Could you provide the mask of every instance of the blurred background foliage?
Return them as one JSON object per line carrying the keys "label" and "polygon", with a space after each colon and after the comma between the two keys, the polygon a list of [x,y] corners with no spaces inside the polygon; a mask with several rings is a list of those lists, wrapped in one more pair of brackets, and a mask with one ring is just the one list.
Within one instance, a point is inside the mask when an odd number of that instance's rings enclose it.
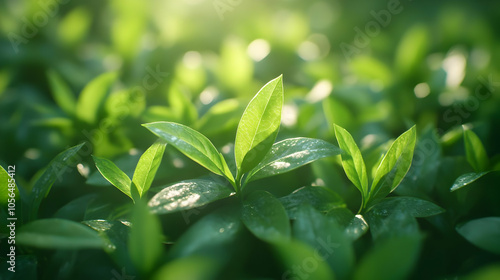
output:
{"label": "blurred background foliage", "polygon": [[[466,166],[461,124],[469,124],[482,140],[494,166],[498,167],[500,114],[500,1],[297,1],[240,1],[218,0],[139,1],[3,0],[0,5],[0,165],[18,165],[16,181],[28,186],[32,177],[63,149],[87,141],[86,149],[76,172],[69,173],[55,185],[54,204],[46,207],[47,216],[72,199],[96,190],[87,185],[108,185],[96,172],[88,156],[92,154],[113,159],[123,169],[132,172],[138,157],[155,139],[139,124],[156,121],[174,121],[188,125],[207,135],[225,155],[231,155],[237,123],[247,103],[264,83],[283,73],[285,85],[285,102],[279,139],[291,137],[314,137],[334,142],[332,123],[339,124],[351,132],[365,154],[369,168],[374,166],[387,145],[381,145],[399,135],[413,124],[417,124],[418,131],[423,160],[436,163],[425,171],[417,170],[422,178],[405,180],[399,192],[430,199],[442,207],[451,206],[461,209],[461,203],[468,199],[483,199],[480,194],[452,196],[446,193],[456,177],[471,168]],[[279,176],[263,185],[254,184],[281,197],[302,185],[323,184],[340,192],[352,210],[358,205],[356,190],[349,185],[340,168],[333,168],[336,159],[325,159],[294,173]],[[156,185],[204,175],[206,171],[168,147]],[[498,206],[470,204],[453,218],[453,222],[483,214],[500,216]],[[460,267],[466,272],[493,257],[482,255]],[[437,274],[444,276],[461,272],[448,262]],[[450,226],[441,220],[443,233]],[[455,257],[463,263],[467,258],[460,254]],[[495,178],[479,183],[489,185]],[[424,249],[433,252],[430,245]]]}

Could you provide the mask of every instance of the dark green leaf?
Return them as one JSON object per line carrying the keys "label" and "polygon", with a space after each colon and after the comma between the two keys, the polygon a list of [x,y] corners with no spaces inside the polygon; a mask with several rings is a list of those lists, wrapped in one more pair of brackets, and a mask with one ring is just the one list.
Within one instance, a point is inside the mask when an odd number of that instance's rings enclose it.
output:
{"label": "dark green leaf", "polygon": [[429,201],[428,201],[413,197],[391,197],[384,199],[371,208],[369,211],[379,216],[385,217],[397,212],[403,212],[408,214],[414,217],[427,217],[436,215],[444,212],[444,209],[440,207]]}
{"label": "dark green leaf", "polygon": [[36,181],[33,187],[31,194],[32,215],[34,216],[37,212],[41,202],[48,194],[52,186],[58,178],[60,181],[62,176],[69,168],[77,166],[70,163],[73,158],[83,146],[84,144],[83,142],[82,144],[72,147],[62,152],[55,157],[49,164],[43,173]]}
{"label": "dark green leaf", "polygon": [[141,197],[148,191],[152,183],[157,171],[159,167],[166,147],[166,143],[161,140],[157,140],[152,146],[147,149],[141,157],[138,163],[134,172],[133,181],[138,190]]}
{"label": "dark green leaf", "polygon": [[134,201],[131,188],[131,182],[130,178],[111,161],[107,159],[93,156],[93,158],[97,168],[104,178],[110,182],[114,186],[128,196]]}
{"label": "dark green leaf", "polygon": [[144,273],[148,273],[155,265],[163,250],[162,245],[162,230],[160,222],[156,216],[152,214],[146,204],[141,199],[134,206],[132,214],[130,236],[128,240],[128,246],[131,258],[136,268]]}
{"label": "dark green leaf", "polygon": [[457,232],[470,242],[478,247],[482,249],[496,254],[500,254],[500,217],[487,217],[469,221],[457,227]]}
{"label": "dark green leaf", "polygon": [[416,265],[420,251],[421,236],[417,235],[409,235],[407,236],[400,236],[384,240],[383,242],[375,246],[363,256],[358,265],[354,275],[353,279],[358,280],[377,280],[381,279],[388,280],[395,280],[406,279]]}
{"label": "dark green leaf", "polygon": [[345,204],[341,197],[334,192],[324,187],[316,186],[309,186],[298,189],[289,195],[282,197],[279,199],[283,205],[291,219],[296,219],[296,213],[297,209],[301,204],[307,203],[314,207],[317,210],[321,212],[327,212],[333,209],[338,208],[345,207]]}
{"label": "dark green leaf", "polygon": [[485,172],[475,173],[469,173],[461,175],[460,177],[456,179],[451,188],[450,191],[455,191],[464,187],[474,182],[485,175],[489,173],[489,171]]}
{"label": "dark green leaf", "polygon": [[111,86],[117,77],[117,73],[111,72],[109,73],[105,73],[97,77],[88,83],[85,87],[80,94],[76,107],[76,114],[77,118],[83,121],[91,124],[96,122],[97,120],[99,110],[104,103],[104,101]]}
{"label": "dark green leaf", "polygon": [[465,147],[467,160],[477,173],[483,172],[488,168],[489,162],[485,149],[481,141],[477,135],[471,130],[463,126]]}
{"label": "dark green leaf", "polygon": [[76,107],[76,99],[68,85],[64,82],[62,78],[53,70],[49,70],[47,74],[48,75],[49,83],[51,88],[51,92],[54,99],[58,105],[64,112],[70,116],[74,115]]}
{"label": "dark green leaf", "polygon": [[249,174],[247,178],[247,182],[287,172],[316,160],[326,157],[333,156],[340,154],[341,150],[337,147],[325,141],[319,139],[303,138],[295,138],[291,139],[287,139],[274,144],[268,154],[264,158]]}
{"label": "dark green leaf", "polygon": [[390,147],[376,171],[370,190],[369,200],[367,203],[372,205],[386,196],[396,188],[402,180],[408,171],[411,165],[416,139],[416,127],[414,126],[398,137]]}
{"label": "dark green leaf", "polygon": [[370,232],[374,240],[391,239],[400,236],[404,236],[415,235],[419,233],[418,221],[414,217],[407,213],[398,211],[387,214],[383,212],[382,213],[370,211],[364,215],[370,228]]}
{"label": "dark green leaf", "polygon": [[246,198],[243,203],[242,215],[241,219],[248,229],[257,237],[268,242],[276,242],[286,240],[290,238],[290,224],[289,219],[283,206],[279,200],[267,192],[263,191],[255,191]]}
{"label": "dark green leaf", "polygon": [[162,190],[151,199],[148,204],[153,213],[162,214],[170,213],[202,206],[212,202],[218,200],[228,197],[234,194],[228,187],[219,183],[213,181],[198,179],[193,179],[180,182],[167,187]]}
{"label": "dark green leaf", "polygon": [[344,233],[344,229],[338,225],[334,218],[323,215],[309,205],[304,203],[297,211],[297,217],[293,225],[293,234],[295,238],[308,244],[317,251],[320,256],[329,263],[331,267],[338,279],[347,279],[354,265],[354,250],[351,243],[351,239]]}
{"label": "dark green leaf", "polygon": [[103,240],[99,237],[98,233],[87,226],[68,220],[52,218],[53,219],[42,219],[31,222],[23,226],[17,231],[16,240],[16,244],[47,249],[72,249],[95,248],[102,248],[104,244]]}
{"label": "dark green leaf", "polygon": [[156,122],[143,125],[156,135],[175,147],[185,155],[214,173],[225,177],[233,183],[234,179],[225,161],[221,155],[210,141],[210,140],[200,133],[186,126],[179,124],[168,122]]}
{"label": "dark green leaf", "polygon": [[244,112],[238,126],[235,143],[235,158],[239,176],[254,168],[264,157],[270,149],[276,138],[280,126],[283,101],[284,97],[283,90],[282,75],[265,84],[250,102]]}
{"label": "dark green leaf", "polygon": [[360,151],[350,133],[338,125],[334,124],[335,135],[338,142],[340,148],[345,152],[341,154],[342,164],[345,172],[350,181],[356,186],[361,193],[364,199],[368,197],[368,180],[367,176],[366,167]]}

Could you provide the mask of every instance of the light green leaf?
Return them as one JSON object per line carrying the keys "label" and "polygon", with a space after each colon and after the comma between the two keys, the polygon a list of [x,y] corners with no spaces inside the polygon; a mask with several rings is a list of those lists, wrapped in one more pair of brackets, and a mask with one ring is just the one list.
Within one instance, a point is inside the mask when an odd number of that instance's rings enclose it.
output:
{"label": "light green leaf", "polygon": [[421,237],[418,235],[409,235],[407,236],[400,236],[384,240],[384,241],[378,244],[365,254],[357,266],[353,279],[356,280],[377,280],[381,279],[388,280],[395,280],[406,279],[416,264],[420,253],[420,249]]}
{"label": "light green leaf", "polygon": [[340,148],[345,152],[341,155],[342,161],[342,165],[346,174],[349,179],[358,189],[361,193],[364,199],[368,197],[368,180],[367,176],[366,167],[363,158],[359,149],[355,142],[350,133],[343,128],[335,124],[334,123],[334,128],[336,137]]}
{"label": "light green leaf", "polygon": [[[282,279],[303,279],[326,280],[335,280],[336,278],[329,265],[322,257],[317,254],[317,250],[308,245],[296,240],[293,240],[289,242],[281,242],[273,244],[273,248],[275,253],[287,269],[283,274]],[[306,264],[308,268],[314,267],[316,269],[309,269],[306,271],[302,269]]]}
{"label": "light green leaf", "polygon": [[97,120],[99,110],[103,104],[109,90],[117,77],[117,73],[113,72],[102,74],[91,81],[85,87],[80,94],[76,107],[76,115],[79,120],[92,124],[96,122]]}
{"label": "light green leaf", "polygon": [[196,125],[197,130],[201,132],[205,135],[216,135],[232,129],[237,127],[238,123],[238,119],[241,115],[245,107],[236,99],[227,99],[217,103],[210,108],[198,121]]}
{"label": "light green leaf", "polygon": [[496,254],[500,254],[500,217],[487,217],[469,221],[462,225],[460,225],[456,228],[457,232],[470,242],[476,246],[482,249]]}
{"label": "light green leaf", "polygon": [[304,204],[297,210],[297,218],[293,225],[293,236],[299,240],[304,242],[317,249],[320,256],[329,263],[331,267],[338,279],[347,279],[354,265],[354,251],[351,240],[344,232],[344,229],[338,225],[334,218],[323,215],[308,204]]}
{"label": "light green leaf", "polygon": [[304,138],[293,138],[291,139],[287,139],[274,144],[269,152],[259,164],[251,171],[247,177],[247,182],[287,172],[316,160],[326,157],[333,156],[340,154],[341,150],[334,145],[320,139]]}
{"label": "light green leaf", "polygon": [[485,175],[489,173],[489,171],[485,172],[482,172],[478,173],[472,172],[474,173],[467,173],[462,175],[456,179],[452,186],[450,190],[452,192],[462,188],[474,182]]}
{"label": "light green leaf", "polygon": [[283,206],[279,200],[269,193],[264,191],[254,191],[243,202],[242,214],[241,218],[246,227],[258,238],[271,243],[286,240],[290,238],[290,232],[291,232],[289,219]]}
{"label": "light green leaf", "polygon": [[[7,171],[1,166],[0,167],[0,205],[3,206],[5,205],[5,208],[7,208],[8,201],[13,198],[17,200],[20,199],[19,194],[19,192],[15,181],[15,177],[11,179],[11,177]],[[13,192],[9,192],[9,185],[13,186]],[[15,174],[15,167],[13,171],[13,173],[10,174]]]}
{"label": "light green leaf", "polygon": [[75,110],[76,106],[76,99],[68,85],[64,82],[62,78],[53,70],[49,70],[47,74],[48,76],[50,86],[52,95],[57,104],[64,112],[70,116],[74,115]]}
{"label": "light green leaf", "polygon": [[372,205],[381,200],[396,188],[403,179],[410,168],[416,141],[416,127],[414,126],[398,137],[393,143],[382,160],[375,173],[374,179],[372,183],[372,187],[370,188],[369,201],[365,203]]}
{"label": "light green leaf", "polygon": [[61,180],[61,176],[65,173],[69,171],[68,169],[76,166],[76,164],[70,164],[74,157],[83,146],[85,144],[83,143],[76,146],[70,148],[62,152],[55,157],[49,164],[46,168],[42,175],[37,179],[34,185],[31,193],[32,217],[34,218],[37,212],[41,202],[48,194],[52,186],[57,179]]}
{"label": "light green leaf", "polygon": [[382,200],[370,209],[369,211],[381,217],[386,217],[396,212],[403,212],[408,214],[413,217],[428,217],[440,214],[444,212],[444,209],[429,201],[421,199],[414,197],[390,197]]}
{"label": "light green leaf", "polygon": [[133,178],[133,182],[137,188],[141,197],[148,191],[152,183],[160,164],[165,150],[166,144],[163,140],[158,140],[144,152],[139,161],[134,172]]}
{"label": "light green leaf", "polygon": [[153,213],[162,214],[170,213],[202,206],[207,204],[230,196],[234,194],[229,187],[213,181],[198,179],[193,179],[180,182],[167,187],[162,190],[151,199],[148,204]]}
{"label": "light green leaf", "polygon": [[327,212],[333,209],[338,208],[345,207],[345,203],[339,195],[331,190],[324,187],[316,186],[306,186],[296,190],[290,194],[279,199],[286,210],[288,215],[290,219],[295,219],[297,210],[300,205],[307,203],[313,206],[317,210],[321,212]]}
{"label": "light green leaf", "polygon": [[129,177],[111,161],[107,159],[94,156],[92,156],[97,168],[104,178],[121,191],[128,196],[133,200],[134,200],[132,193],[131,186],[131,181]]}
{"label": "light green leaf", "polygon": [[190,256],[185,258],[177,259],[167,263],[161,267],[152,279],[155,280],[173,279],[194,280],[209,280],[216,279],[217,272],[221,268],[222,264],[213,259],[206,257],[194,256]]}
{"label": "light green leaf", "polygon": [[238,126],[235,143],[235,157],[238,170],[238,176],[241,176],[256,166],[264,157],[270,149],[276,138],[280,125],[283,100],[284,99],[283,90],[282,75],[265,84],[249,103],[242,116]]}
{"label": "light green leaf", "polygon": [[487,169],[489,165],[489,161],[484,147],[481,141],[477,135],[471,130],[463,126],[464,140],[467,160],[477,173],[483,172]]}
{"label": "light green leaf", "polygon": [[104,246],[104,242],[100,237],[97,232],[86,226],[76,222],[68,220],[52,218],[53,219],[42,219],[31,222],[19,228],[16,237],[16,244],[46,249],[72,249],[95,248],[101,248]]}
{"label": "light green leaf", "polygon": [[156,122],[142,125],[152,132],[176,148],[185,155],[214,173],[226,177],[229,181],[234,182],[234,179],[225,161],[221,155],[210,141],[210,140],[200,133],[186,126],[179,124],[168,122]]}
{"label": "light green leaf", "polygon": [[141,272],[146,273],[150,272],[155,265],[162,253],[162,230],[160,222],[158,218],[150,212],[148,207],[142,200],[138,200],[132,212],[130,236],[128,240],[128,246],[130,255],[133,263]]}

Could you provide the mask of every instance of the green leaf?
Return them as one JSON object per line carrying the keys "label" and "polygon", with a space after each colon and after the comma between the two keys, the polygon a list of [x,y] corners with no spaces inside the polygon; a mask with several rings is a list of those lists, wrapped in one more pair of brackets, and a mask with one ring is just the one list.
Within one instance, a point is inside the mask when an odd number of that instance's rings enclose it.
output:
{"label": "green leaf", "polygon": [[464,224],[460,225],[456,228],[457,232],[470,242],[476,246],[482,249],[496,254],[500,254],[500,217],[487,217],[469,221]]}
{"label": "green leaf", "polygon": [[343,229],[338,225],[334,218],[323,215],[307,204],[303,204],[297,211],[297,217],[293,225],[293,234],[295,238],[308,244],[313,248],[315,248],[320,256],[329,263],[331,267],[338,279],[347,279],[354,265],[355,256],[353,247],[350,238],[345,234]]}
{"label": "green leaf", "polygon": [[287,139],[274,144],[268,154],[264,158],[247,176],[247,182],[287,172],[314,161],[325,157],[334,156],[340,154],[341,150],[337,147],[325,141],[319,139],[303,138],[293,138],[291,139]]}
{"label": "green leaf", "polygon": [[133,178],[133,182],[137,188],[141,197],[148,191],[152,183],[160,164],[165,150],[166,144],[163,140],[158,140],[144,152],[139,161],[134,172]]}
{"label": "green leaf", "polygon": [[225,246],[233,246],[237,237],[242,231],[243,227],[239,217],[239,211],[230,207],[223,207],[203,217],[188,229],[173,246],[169,254],[172,258],[180,258],[193,255],[201,256],[204,255],[211,257],[220,253],[227,253]]}
{"label": "green leaf", "polygon": [[218,133],[222,133],[226,131],[229,131],[237,127],[238,123],[238,119],[241,115],[245,107],[236,99],[226,99],[215,104],[200,118],[196,124],[197,130],[201,132],[205,135],[217,135]]}
{"label": "green leaf", "polygon": [[104,101],[111,86],[117,77],[117,73],[113,72],[102,74],[91,81],[87,84],[80,94],[78,101],[76,105],[76,115],[79,120],[92,124],[96,122],[97,120],[99,110],[104,103]]}
{"label": "green leaf", "polygon": [[193,179],[180,182],[167,187],[162,190],[151,199],[148,204],[153,213],[162,214],[170,213],[194,208],[202,206],[207,204],[230,196],[234,194],[229,187],[213,181],[198,179]]}
{"label": "green leaf", "polygon": [[228,167],[226,162],[208,138],[189,127],[179,124],[168,122],[156,122],[143,125],[152,132],[176,148],[185,155],[214,173],[226,177],[230,182],[234,183],[234,179]]}
{"label": "green leaf", "polygon": [[177,259],[167,263],[158,270],[155,274],[155,276],[151,279],[156,280],[173,279],[194,280],[206,280],[217,279],[216,277],[217,273],[220,268],[221,264],[215,260],[205,257],[193,256],[182,258],[183,259]]}
{"label": "green leaf", "polygon": [[491,172],[487,171],[485,172],[475,173],[475,172],[463,174],[463,175],[457,178],[451,187],[450,191],[454,192],[455,191],[475,182],[478,179]]}
{"label": "green leaf", "polygon": [[366,203],[372,205],[381,200],[396,188],[403,179],[410,168],[413,156],[414,149],[416,141],[416,127],[414,126],[398,137],[393,143],[382,160],[376,171],[370,190],[369,199]]}
{"label": "green leaf", "polygon": [[243,202],[242,214],[241,218],[246,227],[258,238],[271,243],[286,240],[290,238],[290,223],[286,212],[283,206],[279,200],[269,193],[264,191],[254,191]]}
{"label": "green leaf", "polygon": [[370,209],[369,208],[369,212],[371,212],[382,217],[385,217],[393,213],[398,212],[403,212],[408,214],[413,217],[428,217],[440,214],[446,211],[442,208],[429,201],[428,201],[414,197],[390,197],[382,200]]}
{"label": "green leaf", "polygon": [[341,154],[342,161],[342,165],[346,174],[349,179],[358,189],[361,193],[364,199],[368,197],[368,180],[367,176],[366,167],[363,158],[359,149],[355,142],[350,133],[338,125],[334,124],[335,135],[340,148],[345,152]]}
{"label": "green leaf", "polygon": [[76,108],[76,99],[68,85],[64,82],[62,78],[53,70],[49,70],[47,73],[51,90],[52,95],[58,106],[67,114],[73,116]]}
{"label": "green leaf", "polygon": [[[16,201],[20,199],[19,194],[19,192],[15,181],[15,177],[11,179],[11,177],[7,171],[1,166],[0,167],[0,205],[3,206],[7,209],[7,205],[9,200],[14,198]],[[14,187],[12,192],[9,191],[9,184]],[[15,167],[12,174],[15,174]]]}
{"label": "green leaf", "polygon": [[321,256],[317,254],[317,250],[308,245],[296,240],[293,240],[289,242],[281,242],[273,244],[273,248],[275,253],[287,269],[283,274],[282,279],[303,279],[326,280],[336,280],[335,276],[328,264]]}
{"label": "green leaf", "polygon": [[279,199],[286,210],[288,215],[290,219],[295,219],[297,210],[300,205],[307,203],[313,206],[317,210],[321,212],[327,212],[333,209],[345,207],[345,203],[339,195],[331,190],[324,187],[316,186],[306,186],[296,190],[290,194]]}
{"label": "green leaf", "polygon": [[381,279],[388,280],[395,280],[406,279],[409,275],[414,267],[417,263],[420,250],[421,237],[418,235],[411,235],[407,236],[400,236],[384,240],[384,242],[377,244],[363,256],[358,265],[353,278],[355,280],[377,280]]}
{"label": "green leaf", "polygon": [[371,235],[375,241],[394,238],[400,236],[406,236],[419,234],[419,227],[416,218],[407,212],[395,211],[391,213],[370,211],[364,215],[369,226]]}
{"label": "green leaf", "polygon": [[43,173],[36,181],[34,185],[31,193],[32,217],[35,217],[42,200],[47,196],[52,186],[57,179],[61,180],[61,176],[71,167],[75,167],[77,164],[70,164],[73,158],[83,146],[85,144],[83,143],[76,146],[70,148],[62,152],[55,157],[49,164]]}
{"label": "green leaf", "polygon": [[137,201],[132,212],[130,236],[128,240],[128,246],[131,258],[136,268],[143,273],[149,273],[155,265],[162,253],[162,230],[160,222],[156,216],[152,214],[146,204],[141,200]]}
{"label": "green leaf", "polygon": [[73,249],[96,248],[102,248],[105,244],[98,234],[98,233],[87,226],[81,224],[73,221],[53,218],[51,219],[42,219],[31,222],[19,228],[16,237],[16,244],[46,249]]}
{"label": "green leaf", "polygon": [[466,154],[467,160],[477,173],[483,172],[487,169],[489,165],[489,161],[484,147],[481,141],[477,135],[471,130],[463,126],[464,138]]}
{"label": "green leaf", "polygon": [[128,196],[133,200],[134,200],[132,193],[131,186],[131,181],[129,177],[111,161],[107,159],[94,156],[92,156],[97,168],[104,178],[121,191]]}
{"label": "green leaf", "polygon": [[239,123],[236,135],[235,146],[235,156],[238,176],[241,176],[256,166],[264,157],[268,153],[276,138],[280,126],[283,101],[284,97],[283,90],[282,76],[279,76],[263,86],[250,102],[244,112]]}

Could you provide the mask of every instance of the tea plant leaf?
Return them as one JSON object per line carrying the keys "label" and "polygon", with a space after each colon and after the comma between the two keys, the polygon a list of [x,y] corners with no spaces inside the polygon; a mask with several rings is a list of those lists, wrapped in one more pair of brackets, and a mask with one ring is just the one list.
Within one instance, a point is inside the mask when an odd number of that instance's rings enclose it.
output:
{"label": "tea plant leaf", "polygon": [[413,156],[414,149],[416,141],[416,127],[414,126],[398,137],[391,146],[385,155],[377,169],[370,189],[369,200],[367,203],[372,205],[386,196],[396,188],[403,179],[410,168]]}
{"label": "tea plant leaf", "polygon": [[269,193],[264,191],[254,191],[243,202],[242,214],[241,218],[246,227],[258,238],[271,243],[289,239],[291,230],[289,220],[285,210],[280,201]]}
{"label": "tea plant leaf", "polygon": [[205,280],[216,279],[217,273],[221,266],[221,264],[215,260],[206,257],[194,256],[190,256],[188,257],[174,260],[165,264],[157,271],[152,279],[154,280],[173,279]]}
{"label": "tea plant leaf", "polygon": [[467,160],[469,163],[478,174],[484,171],[488,168],[489,162],[485,149],[481,141],[477,135],[471,130],[463,126],[464,140],[465,144],[466,156]]}
{"label": "tea plant leaf", "polygon": [[16,237],[16,244],[46,249],[72,249],[95,248],[101,248],[104,246],[104,242],[100,237],[97,232],[86,226],[76,222],[68,220],[53,218],[49,219],[41,219],[28,223],[18,229]]}
{"label": "tea plant leaf", "polygon": [[360,261],[354,274],[353,279],[358,280],[373,280],[378,279],[393,280],[406,279],[412,270],[417,261],[420,251],[421,237],[418,235],[410,235],[406,236],[401,236],[387,239],[380,243],[375,245],[371,250],[366,253]]}
{"label": "tea plant leaf", "polygon": [[428,217],[440,214],[444,212],[444,209],[440,207],[429,201],[421,199],[414,197],[390,197],[382,200],[370,209],[369,211],[379,216],[384,217],[396,212],[403,212],[408,214],[414,217]]}
{"label": "tea plant leaf", "polygon": [[166,144],[163,140],[157,140],[152,146],[147,149],[141,157],[138,163],[134,172],[133,178],[133,182],[137,188],[141,197],[148,191],[152,183],[160,164],[165,150]]}
{"label": "tea plant leaf", "polygon": [[238,176],[241,176],[256,166],[264,157],[270,149],[276,138],[280,125],[282,108],[284,96],[283,91],[282,76],[279,76],[263,86],[250,102],[244,112],[238,125],[235,143],[235,156]]}
{"label": "tea plant leaf", "polygon": [[485,172],[483,172],[477,173],[473,172],[464,174],[457,178],[453,184],[450,190],[452,192],[462,188],[474,182],[485,175],[489,173],[489,171]]}
{"label": "tea plant leaf", "polygon": [[307,203],[313,206],[317,210],[321,212],[327,212],[333,209],[345,207],[345,203],[339,195],[331,190],[324,187],[316,186],[307,186],[298,189],[286,196],[279,198],[287,213],[290,219],[295,219],[297,210],[300,205]]}
{"label": "tea plant leaf", "polygon": [[355,142],[350,133],[343,128],[335,124],[334,125],[335,134],[340,148],[345,152],[341,154],[342,161],[342,165],[346,174],[349,179],[358,189],[361,193],[363,198],[368,198],[368,180],[367,176],[366,167],[363,158],[359,149]]}
{"label": "tea plant leaf", "polygon": [[334,145],[320,139],[304,138],[293,138],[291,139],[287,139],[274,144],[269,152],[264,158],[247,176],[246,182],[247,182],[287,172],[314,161],[325,157],[334,156],[340,154],[341,150]]}
{"label": "tea plant leaf", "polygon": [[226,177],[229,181],[234,182],[234,179],[225,161],[221,155],[210,141],[210,140],[200,133],[186,126],[180,124],[168,122],[156,122],[154,123],[142,124],[153,133],[167,142],[176,148],[185,155],[214,173]]}
{"label": "tea plant leaf", "polygon": [[230,196],[234,194],[231,189],[226,186],[213,181],[198,179],[193,179],[180,182],[167,187],[162,190],[151,199],[148,204],[153,213],[160,214],[170,213],[202,206],[207,204]]}
{"label": "tea plant leaf", "polygon": [[160,222],[158,218],[150,212],[145,202],[138,200],[132,212],[130,236],[128,240],[128,246],[131,258],[134,264],[141,272],[146,273],[150,272],[155,265],[162,252],[162,230]]}
{"label": "tea plant leaf", "polygon": [[354,265],[354,250],[350,239],[344,234],[344,230],[337,223],[334,218],[323,215],[308,204],[304,204],[297,210],[297,217],[293,225],[293,236],[299,240],[309,244],[312,248],[316,248],[318,253],[324,260],[328,262],[338,279],[347,279]]}
{"label": "tea plant leaf", "polygon": [[58,105],[64,112],[70,116],[74,115],[76,107],[76,99],[68,85],[64,81],[55,71],[49,70],[47,73],[48,78],[51,89],[52,96]]}
{"label": "tea plant leaf", "polygon": [[96,122],[98,115],[99,110],[103,104],[109,90],[117,77],[117,73],[112,72],[102,74],[91,81],[87,84],[80,94],[78,101],[76,105],[76,117],[80,120],[92,124]]}
{"label": "tea plant leaf", "polygon": [[104,178],[121,191],[128,196],[133,200],[134,200],[132,193],[131,187],[132,183],[129,177],[111,161],[107,159],[94,156],[92,156],[97,168]]}
{"label": "tea plant leaf", "polygon": [[32,217],[34,218],[37,212],[42,200],[47,196],[52,186],[57,179],[61,179],[61,176],[72,166],[76,166],[76,164],[69,164],[73,158],[84,145],[84,143],[75,146],[70,148],[62,152],[55,157],[49,164],[43,172],[41,176],[37,179],[34,185],[31,193]]}
{"label": "tea plant leaf", "polygon": [[[281,242],[273,244],[273,250],[277,256],[285,266],[286,270],[281,279],[303,279],[326,280],[334,280],[336,279],[335,275],[327,262],[322,257],[317,254],[317,250],[308,245],[296,240],[293,240],[289,242]],[[315,269],[307,269],[307,273],[303,270],[304,264],[314,263]],[[309,268],[313,266],[306,266]]]}
{"label": "tea plant leaf", "polygon": [[482,249],[496,254],[500,254],[500,217],[486,217],[483,218],[472,220],[460,225],[456,228],[457,232],[470,242],[476,246]]}

